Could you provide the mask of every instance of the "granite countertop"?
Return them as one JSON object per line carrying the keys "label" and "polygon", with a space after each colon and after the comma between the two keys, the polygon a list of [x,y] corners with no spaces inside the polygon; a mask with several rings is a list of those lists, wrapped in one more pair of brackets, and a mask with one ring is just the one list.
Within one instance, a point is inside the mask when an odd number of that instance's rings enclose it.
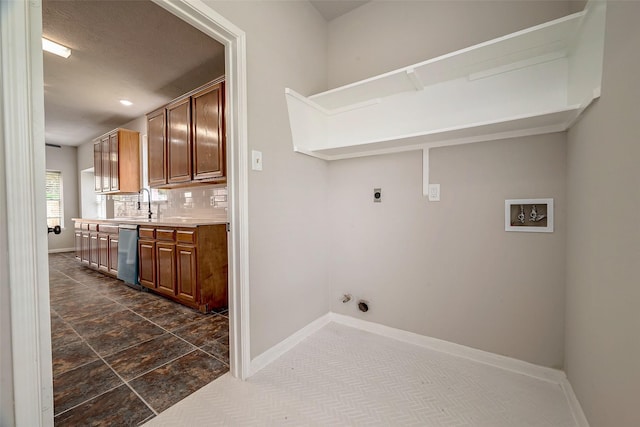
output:
{"label": "granite countertop", "polygon": [[166,218],[154,218],[150,219],[144,218],[116,218],[106,219],[84,218],[71,218],[75,222],[85,222],[109,224],[126,224],[151,225],[177,227],[194,227],[202,225],[209,225],[226,224],[229,222],[225,219],[199,218],[175,217],[170,217]]}

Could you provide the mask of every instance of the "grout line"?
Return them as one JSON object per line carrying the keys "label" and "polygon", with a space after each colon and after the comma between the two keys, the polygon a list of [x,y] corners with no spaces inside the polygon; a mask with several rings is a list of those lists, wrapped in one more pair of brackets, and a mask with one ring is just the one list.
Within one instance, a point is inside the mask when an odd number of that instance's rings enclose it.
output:
{"label": "grout line", "polygon": [[138,375],[137,375],[129,380],[127,381],[129,382],[133,381],[155,370],[165,366],[183,357],[192,353],[197,350],[199,350],[200,349],[194,346],[193,347],[195,348],[193,348],[189,351],[166,362],[156,367]]}
{"label": "grout line", "polygon": [[159,413],[135,390],[129,385],[127,381],[125,381],[123,377],[92,347],[88,344],[87,344],[98,356],[102,361],[123,383],[125,385],[150,409],[156,415]]}
{"label": "grout line", "polygon": [[123,383],[122,383],[94,396],[75,405],[59,413],[55,414],[54,415],[54,419],[55,418],[68,412],[88,402],[97,398],[118,388],[127,384]]}

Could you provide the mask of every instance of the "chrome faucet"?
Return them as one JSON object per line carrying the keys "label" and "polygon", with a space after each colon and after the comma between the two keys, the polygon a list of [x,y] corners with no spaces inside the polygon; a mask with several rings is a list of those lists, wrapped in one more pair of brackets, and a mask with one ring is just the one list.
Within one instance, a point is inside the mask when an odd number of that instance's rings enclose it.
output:
{"label": "chrome faucet", "polygon": [[138,210],[140,210],[140,194],[146,191],[148,195],[148,217],[149,221],[152,217],[151,204],[151,194],[149,190],[145,187],[143,187],[140,191],[138,198]]}

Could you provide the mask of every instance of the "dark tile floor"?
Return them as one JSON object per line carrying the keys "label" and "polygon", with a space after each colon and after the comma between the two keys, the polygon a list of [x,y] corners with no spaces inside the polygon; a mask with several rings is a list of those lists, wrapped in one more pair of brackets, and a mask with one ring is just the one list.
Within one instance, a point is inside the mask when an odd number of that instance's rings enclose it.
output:
{"label": "dark tile floor", "polygon": [[49,255],[50,273],[50,289],[55,426],[90,426],[139,425],[225,373],[229,370],[228,316],[226,311],[206,315],[151,293],[138,291],[127,286],[122,282],[82,266],[75,260],[72,253]]}

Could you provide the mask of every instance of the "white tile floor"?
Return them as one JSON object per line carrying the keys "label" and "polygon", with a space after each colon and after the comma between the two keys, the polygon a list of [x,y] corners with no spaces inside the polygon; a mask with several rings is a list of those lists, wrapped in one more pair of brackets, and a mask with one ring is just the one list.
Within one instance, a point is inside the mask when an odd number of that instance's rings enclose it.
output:
{"label": "white tile floor", "polygon": [[560,385],[376,335],[331,322],[245,382],[239,381],[227,374],[188,397],[149,422],[145,426],[210,426],[217,425],[240,426],[273,425],[356,426],[360,425],[397,426],[554,426],[576,426]]}

